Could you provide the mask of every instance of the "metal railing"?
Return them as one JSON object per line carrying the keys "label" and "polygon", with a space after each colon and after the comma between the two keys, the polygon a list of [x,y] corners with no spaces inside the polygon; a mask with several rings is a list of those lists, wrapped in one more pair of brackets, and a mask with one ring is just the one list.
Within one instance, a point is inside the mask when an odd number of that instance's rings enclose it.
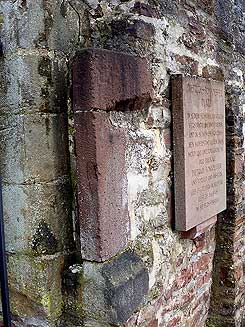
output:
{"label": "metal railing", "polygon": [[11,327],[11,316],[10,312],[9,293],[8,281],[7,270],[6,256],[5,243],[4,226],[3,211],[2,190],[2,181],[0,178],[0,280],[1,290],[2,310],[4,327]]}

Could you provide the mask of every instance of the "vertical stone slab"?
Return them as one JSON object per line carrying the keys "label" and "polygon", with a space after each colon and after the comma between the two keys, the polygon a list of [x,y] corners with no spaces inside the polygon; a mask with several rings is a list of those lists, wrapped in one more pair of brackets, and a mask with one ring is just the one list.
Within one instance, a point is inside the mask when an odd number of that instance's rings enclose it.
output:
{"label": "vertical stone slab", "polygon": [[101,49],[92,48],[83,50],[76,55],[73,65],[73,105],[75,124],[75,137],[77,161],[78,191],[78,216],[80,231],[81,249],[82,257],[88,260],[103,261],[109,259],[125,248],[129,233],[129,225],[127,191],[127,181],[125,164],[126,139],[124,130],[111,124],[109,110],[122,111],[143,110],[152,98],[152,83],[146,60],[129,54]]}
{"label": "vertical stone slab", "polygon": [[173,78],[173,115],[174,149],[175,187],[175,221],[177,230],[186,231],[204,222],[222,211],[226,208],[226,165],[225,142],[225,119],[224,86],[224,82],[189,77],[177,76]]}
{"label": "vertical stone slab", "polygon": [[123,129],[112,126],[110,120],[109,113],[89,112],[75,114],[75,132],[77,163],[78,187],[78,203],[81,244],[81,252],[84,259],[90,260],[103,261],[111,257],[124,248],[127,242],[127,237],[129,229],[129,225],[127,195],[127,181],[125,167],[125,157],[126,141]]}

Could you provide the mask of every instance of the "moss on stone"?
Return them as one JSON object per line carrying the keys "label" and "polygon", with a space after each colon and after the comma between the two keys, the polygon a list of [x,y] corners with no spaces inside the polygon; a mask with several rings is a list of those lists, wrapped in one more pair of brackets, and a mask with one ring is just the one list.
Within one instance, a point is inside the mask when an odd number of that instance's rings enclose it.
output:
{"label": "moss on stone", "polygon": [[4,21],[4,16],[2,15],[0,15],[0,25],[3,25]]}
{"label": "moss on stone", "polygon": [[206,327],[215,327],[215,325],[214,325],[208,320],[206,323]]}
{"label": "moss on stone", "polygon": [[32,247],[33,251],[37,254],[43,254],[48,255],[56,253],[58,248],[58,243],[53,233],[47,224],[43,221],[39,224],[39,225],[34,236],[33,235]]}

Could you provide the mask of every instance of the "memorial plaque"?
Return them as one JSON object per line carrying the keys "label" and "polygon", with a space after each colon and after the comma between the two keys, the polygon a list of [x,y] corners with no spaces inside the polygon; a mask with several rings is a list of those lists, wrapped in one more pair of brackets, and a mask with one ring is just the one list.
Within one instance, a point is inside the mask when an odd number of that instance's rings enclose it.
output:
{"label": "memorial plaque", "polygon": [[218,213],[226,209],[226,164],[225,141],[225,98],[224,83],[219,81],[201,79],[201,78],[186,77],[177,75],[172,79],[173,115],[174,164],[175,186],[175,226],[177,230],[186,231],[204,222],[214,216]]}

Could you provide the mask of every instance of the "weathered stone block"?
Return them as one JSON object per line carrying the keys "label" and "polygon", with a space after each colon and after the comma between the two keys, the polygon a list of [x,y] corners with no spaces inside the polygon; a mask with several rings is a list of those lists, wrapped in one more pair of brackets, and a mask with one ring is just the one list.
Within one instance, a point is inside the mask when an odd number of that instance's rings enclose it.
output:
{"label": "weathered stone block", "polygon": [[61,289],[62,278],[62,272],[64,268],[65,258],[64,256],[53,256],[42,258],[38,258],[22,255],[8,255],[8,272],[10,288],[11,311],[13,315],[23,318],[23,322],[18,325],[21,326],[53,326],[52,322],[54,322],[62,313],[63,305],[63,301]]}
{"label": "weathered stone block", "polygon": [[112,301],[112,306],[115,312],[115,322],[122,323],[127,321],[127,320],[141,303],[148,291],[148,275],[147,270],[144,266],[142,260],[134,254],[129,252],[126,252],[114,261],[106,264],[101,268],[102,275],[108,284],[108,288],[105,293],[105,298],[108,305]]}
{"label": "weathered stone block", "polygon": [[[4,47],[6,52],[15,50],[18,47],[25,48],[29,48],[33,46],[36,39],[38,39],[39,35],[45,32],[44,10],[42,4],[42,0],[37,0],[37,1],[30,3],[24,0],[22,4],[16,3],[11,4],[9,1],[5,1],[1,8],[4,15],[3,33],[4,37]],[[8,26],[12,26],[11,30]]]}
{"label": "weathered stone block", "polygon": [[70,186],[67,180],[60,180],[46,184],[40,183],[28,185],[3,185],[3,202],[5,223],[6,245],[7,251],[11,253],[28,253],[34,255],[54,254],[56,252],[66,251],[72,247],[72,223],[68,218],[70,209],[69,196]]}
{"label": "weathered stone block", "polygon": [[[15,184],[51,181],[68,174],[68,137],[67,116],[64,114],[55,115],[49,114],[31,114],[29,115],[18,115],[0,119],[0,151],[2,154],[0,165],[3,181],[7,183],[17,183]],[[13,157],[13,150],[15,155]]]}
{"label": "weathered stone block", "polygon": [[143,262],[135,253],[130,252],[126,252],[111,261],[101,264],[89,262],[84,262],[82,267],[75,266],[71,267],[69,273],[66,274],[65,284],[68,286],[67,291],[71,291],[69,279],[72,279],[74,285],[74,279],[71,275],[75,275],[78,282],[76,285],[77,288],[75,294],[77,303],[77,307],[81,306],[85,326],[108,326],[108,324],[112,324],[116,326],[120,326],[128,320],[144,301],[149,289],[149,279],[148,272]]}
{"label": "weathered stone block", "polygon": [[68,136],[67,115],[50,115],[33,116],[29,116],[25,118],[25,132],[29,137],[25,137],[25,175],[32,179],[33,175],[36,179],[50,181],[63,176],[67,174],[69,170],[68,165]]}
{"label": "weathered stone block", "polygon": [[64,58],[57,56],[52,57],[52,56],[44,54],[39,56],[27,54],[25,56],[19,55],[14,56],[3,62],[1,66],[3,72],[0,78],[1,87],[0,98],[0,113],[5,115],[10,114],[38,112],[49,113],[47,112],[56,113],[65,112],[67,108],[67,92],[63,91],[67,88],[67,75],[68,71],[67,67],[67,63]]}
{"label": "weathered stone block", "polygon": [[[17,47],[24,49],[43,48],[47,47],[51,50],[60,50],[65,52],[69,52],[77,39],[79,34],[78,24],[79,18],[76,11],[72,6],[62,0],[58,0],[54,2],[47,2],[44,7],[42,0],[16,2],[12,3],[8,0],[1,4],[1,11],[4,15],[2,39],[4,44],[4,52],[13,52]],[[80,8],[81,14],[83,12]]]}
{"label": "weathered stone block", "polygon": [[75,114],[75,137],[77,161],[78,189],[78,196],[79,216],[81,243],[81,249],[82,257],[89,260],[103,261],[113,256],[123,249],[127,242],[129,226],[127,195],[127,180],[125,168],[125,157],[126,139],[123,129],[114,127],[110,121],[110,115],[106,113],[85,112]]}
{"label": "weathered stone block", "polygon": [[73,105],[74,111],[86,111],[95,109],[108,110],[142,110],[146,104],[150,102],[152,95],[152,85],[150,73],[149,73],[146,60],[138,57],[123,53],[99,49],[87,49],[78,53],[74,61],[73,68]]}
{"label": "weathered stone block", "polygon": [[111,22],[112,35],[124,35],[126,34],[132,37],[138,38],[145,41],[148,41],[152,39],[154,35],[154,29],[153,25],[142,20],[136,19],[138,20],[132,21],[124,20],[120,20],[116,20]]}

